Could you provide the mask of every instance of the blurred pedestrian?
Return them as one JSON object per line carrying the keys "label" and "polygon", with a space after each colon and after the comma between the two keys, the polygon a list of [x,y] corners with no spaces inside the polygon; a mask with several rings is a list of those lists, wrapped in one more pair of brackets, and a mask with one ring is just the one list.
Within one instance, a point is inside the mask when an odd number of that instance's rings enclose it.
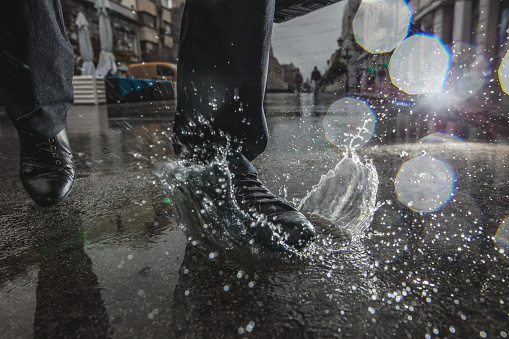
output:
{"label": "blurred pedestrian", "polygon": [[373,91],[375,86],[376,74],[377,74],[376,69],[372,66],[368,68],[368,80],[367,82],[369,91]]}
{"label": "blurred pedestrian", "polygon": [[386,79],[386,70],[385,65],[383,65],[378,73],[379,79],[379,85],[381,91],[382,89],[382,92],[385,87]]}
{"label": "blurred pedestrian", "polygon": [[299,69],[297,68],[295,72],[294,79],[295,84],[297,92],[298,93],[302,92],[301,91],[301,86],[303,81],[303,77]]}
{"label": "blurred pedestrian", "polygon": [[317,96],[319,91],[319,82],[321,78],[321,74],[319,71],[317,66],[314,66],[314,69],[311,74],[311,79],[314,83],[314,95]]}
{"label": "blurred pedestrian", "polygon": [[362,68],[358,67],[356,69],[355,67],[355,72],[356,82],[357,92],[361,92],[362,88]]}

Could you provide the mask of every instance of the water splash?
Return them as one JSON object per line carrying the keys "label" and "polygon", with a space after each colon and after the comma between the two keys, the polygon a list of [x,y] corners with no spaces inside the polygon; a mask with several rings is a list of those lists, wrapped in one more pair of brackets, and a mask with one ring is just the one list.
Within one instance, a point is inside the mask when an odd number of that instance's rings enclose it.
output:
{"label": "water splash", "polygon": [[[175,159],[159,165],[155,172],[162,184],[163,189],[167,195],[179,224],[188,238],[191,244],[211,251],[211,259],[216,259],[218,254],[228,251],[234,251],[237,255],[249,258],[254,254],[263,255],[275,249],[293,253],[297,252],[275,238],[275,226],[266,220],[266,216],[257,216],[256,219],[242,211],[239,207],[235,198],[232,183],[232,175],[228,168],[228,164],[225,156],[219,155],[208,164],[190,164],[185,161]],[[272,242],[268,243],[266,239],[273,238]]]}
{"label": "water splash", "polygon": [[338,163],[334,169],[330,170],[327,174],[322,176],[318,185],[314,186],[312,190],[301,202],[298,209],[306,212],[318,214],[331,220],[334,226],[347,231],[355,238],[360,237],[369,226],[377,208],[376,203],[376,199],[378,187],[378,176],[375,166],[370,162],[363,163],[354,152],[350,156],[346,156]]}
{"label": "water splash", "polygon": [[410,229],[403,217],[402,211],[398,210],[398,206],[395,206],[391,203],[379,208],[374,215],[374,220],[372,226],[367,235],[365,241],[368,253],[376,260],[385,263],[391,263],[397,260],[409,250]]}

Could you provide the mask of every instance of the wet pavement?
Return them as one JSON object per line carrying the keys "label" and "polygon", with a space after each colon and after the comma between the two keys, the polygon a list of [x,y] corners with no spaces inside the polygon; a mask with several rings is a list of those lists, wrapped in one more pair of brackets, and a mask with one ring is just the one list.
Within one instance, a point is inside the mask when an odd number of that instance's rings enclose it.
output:
{"label": "wet pavement", "polygon": [[[101,106],[74,106],[69,115],[69,134],[79,173],[70,196],[59,206],[43,209],[31,202],[18,179],[18,144],[16,132],[4,114],[0,113],[0,167],[3,183],[0,193],[0,334],[1,338],[112,337],[116,338],[209,337],[282,337],[313,338],[317,337],[502,338],[509,336],[509,221],[503,222],[509,215],[509,141],[504,133],[508,116],[498,112],[495,130],[486,112],[479,117],[443,113],[410,102],[367,100],[378,117],[375,137],[357,153],[364,163],[372,161],[378,173],[377,210],[360,240],[344,237],[314,215],[320,237],[303,258],[256,256],[237,257],[226,251],[216,255],[187,240],[174,205],[179,202],[169,198],[154,171],[159,164],[173,161],[169,137],[175,101]],[[330,105],[340,97],[321,95],[316,102],[311,94],[268,94],[266,106],[271,139],[267,150],[255,163],[261,178],[273,192],[297,203],[343,158],[343,150],[331,145],[324,133],[323,120]],[[419,182],[398,186],[402,166],[419,157],[438,159],[454,182],[451,196],[427,214],[402,203],[407,195],[418,190]],[[449,133],[461,137],[453,140],[436,133]],[[429,135],[433,142],[418,142]],[[428,190],[436,189],[430,180]]]}

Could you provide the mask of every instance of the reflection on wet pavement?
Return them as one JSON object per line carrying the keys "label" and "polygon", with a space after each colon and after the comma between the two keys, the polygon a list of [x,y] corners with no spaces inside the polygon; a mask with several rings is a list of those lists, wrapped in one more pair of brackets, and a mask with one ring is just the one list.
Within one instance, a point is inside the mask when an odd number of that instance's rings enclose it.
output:
{"label": "reflection on wet pavement", "polygon": [[[180,202],[168,198],[153,170],[173,157],[169,137],[175,102],[73,107],[69,117],[71,144],[77,160],[78,179],[71,195],[62,205],[45,210],[32,204],[18,180],[18,147],[16,133],[4,114],[0,114],[0,153],[2,176],[0,231],[0,335],[5,338],[46,337],[112,337],[116,338],[161,337],[372,337],[507,337],[509,332],[509,266],[507,244],[509,205],[509,147],[503,123],[493,129],[491,122],[501,118],[498,112],[445,114],[430,113],[411,102],[404,104],[368,99],[368,104],[378,117],[374,138],[356,152],[363,161],[372,161],[378,173],[377,211],[363,237],[353,240],[340,234],[326,220],[314,216],[320,236],[303,258],[267,257],[237,258],[227,252],[216,255],[187,241],[173,207]],[[343,151],[329,143],[323,130],[323,120],[330,105],[340,98],[321,96],[315,103],[312,95],[268,94],[266,108],[271,138],[267,151],[254,162],[269,188],[297,204],[343,157]],[[453,195],[436,210],[414,210],[398,198],[395,182],[402,165],[420,157],[436,159],[454,175]],[[442,133],[457,135],[453,141]]]}

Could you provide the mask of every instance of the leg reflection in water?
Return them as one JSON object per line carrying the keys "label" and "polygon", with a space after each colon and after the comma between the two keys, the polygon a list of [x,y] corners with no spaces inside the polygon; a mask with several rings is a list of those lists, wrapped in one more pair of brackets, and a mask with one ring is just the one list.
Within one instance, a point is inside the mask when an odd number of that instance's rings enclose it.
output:
{"label": "leg reflection in water", "polygon": [[37,253],[39,257],[40,268],[36,293],[37,302],[34,323],[34,338],[103,338],[108,336],[109,324],[105,306],[101,298],[97,277],[92,270],[92,264],[91,260],[84,251],[84,237],[83,230],[72,223],[54,220],[50,227],[45,223],[45,231],[35,226],[34,235],[34,241],[37,245]]}

